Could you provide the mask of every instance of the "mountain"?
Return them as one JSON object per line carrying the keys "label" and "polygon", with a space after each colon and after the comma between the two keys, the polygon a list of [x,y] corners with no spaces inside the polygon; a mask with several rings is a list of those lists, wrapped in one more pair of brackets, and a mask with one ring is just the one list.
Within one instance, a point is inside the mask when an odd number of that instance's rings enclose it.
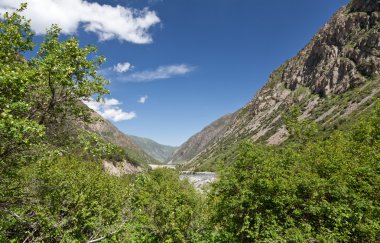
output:
{"label": "mountain", "polygon": [[165,145],[160,144],[150,139],[129,135],[127,136],[132,139],[134,143],[138,145],[145,153],[157,160],[163,163],[168,161],[168,160],[173,154],[177,149],[178,147],[171,146]]}
{"label": "mountain", "polygon": [[[326,129],[330,127],[336,127],[365,112],[380,96],[380,0],[353,0],[346,6],[341,8],[332,18],[297,55],[284,63],[270,75],[269,80],[245,106],[228,117],[227,121],[218,127],[219,119],[183,144],[174,156],[172,161],[185,162],[185,168],[202,170],[215,169],[215,162],[231,153],[234,147],[244,139],[271,144],[280,144],[287,139],[288,133],[284,125],[283,118],[293,105],[301,107],[302,113],[299,119],[310,118]],[[200,141],[206,137],[206,141]]]}
{"label": "mountain", "polygon": [[89,131],[97,133],[107,141],[111,143],[115,144],[123,148],[126,152],[132,163],[133,162],[137,162],[140,164],[156,164],[160,162],[149,155],[141,148],[136,144],[132,138],[123,133],[119,130],[110,122],[104,119],[98,114],[93,110],[92,115],[95,119],[96,117],[96,121],[86,126]]}
{"label": "mountain", "polygon": [[229,114],[220,118],[212,123],[206,127],[201,131],[190,138],[174,153],[170,159],[169,164],[177,164],[184,163],[189,161],[202,151],[210,144],[214,142],[215,143],[215,139],[217,139],[219,134],[223,134],[227,131],[227,127],[231,122],[234,117],[233,114]]}

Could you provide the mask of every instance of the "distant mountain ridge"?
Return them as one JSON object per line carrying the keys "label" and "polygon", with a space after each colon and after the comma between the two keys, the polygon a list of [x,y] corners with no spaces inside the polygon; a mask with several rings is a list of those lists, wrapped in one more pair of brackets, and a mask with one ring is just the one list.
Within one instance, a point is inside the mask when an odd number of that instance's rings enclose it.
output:
{"label": "distant mountain ridge", "polygon": [[133,141],[136,144],[147,154],[157,160],[165,164],[168,160],[178,148],[179,147],[164,145],[160,144],[151,139],[136,136],[130,135],[128,135]]}
{"label": "distant mountain ridge", "polygon": [[177,164],[184,163],[189,161],[202,151],[217,139],[218,135],[226,132],[228,126],[232,120],[234,116],[233,114],[227,114],[212,123],[206,127],[201,131],[190,138],[183,144],[180,147],[172,156],[170,159],[169,164]]}
{"label": "distant mountain ridge", "polygon": [[110,122],[102,118],[99,114],[92,110],[92,116],[98,120],[94,122],[87,125],[87,130],[97,133],[107,141],[111,143],[115,144],[123,148],[130,159],[136,162],[143,164],[156,164],[160,162],[149,155],[140,147],[136,144],[132,138],[122,132],[117,128]]}
{"label": "distant mountain ridge", "polygon": [[[247,105],[229,116],[225,123],[219,125],[219,119],[191,138],[180,147],[173,157],[173,161],[184,162],[187,169],[203,169],[215,168],[215,163],[244,139],[264,142],[270,144],[279,144],[287,139],[288,133],[284,125],[283,117],[293,105],[299,106],[303,112],[299,119],[308,118],[314,120],[324,127],[331,127],[355,116],[374,104],[376,98],[380,97],[380,0],[353,0],[346,6],[341,8],[331,19],[296,56],[287,61],[271,74],[268,81]],[[200,141],[206,136],[206,141]]]}

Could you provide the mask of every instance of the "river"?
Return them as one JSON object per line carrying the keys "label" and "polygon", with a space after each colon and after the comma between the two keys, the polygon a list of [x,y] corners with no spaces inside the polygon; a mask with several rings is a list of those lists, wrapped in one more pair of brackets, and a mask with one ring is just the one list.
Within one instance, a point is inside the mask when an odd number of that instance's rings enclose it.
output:
{"label": "river", "polygon": [[211,183],[215,181],[217,177],[215,172],[196,172],[182,171],[180,177],[181,180],[188,179],[190,183],[192,183],[197,190],[202,190],[202,188],[206,185]]}
{"label": "river", "polygon": [[[193,184],[196,189],[201,191],[203,187],[204,186],[211,183],[215,181],[217,177],[215,172],[199,172],[185,171],[181,171],[180,178],[180,180],[183,180],[188,179],[191,184]],[[149,164],[150,167],[154,170],[154,169],[163,168],[175,169],[177,165],[171,165],[167,164],[161,165]]]}

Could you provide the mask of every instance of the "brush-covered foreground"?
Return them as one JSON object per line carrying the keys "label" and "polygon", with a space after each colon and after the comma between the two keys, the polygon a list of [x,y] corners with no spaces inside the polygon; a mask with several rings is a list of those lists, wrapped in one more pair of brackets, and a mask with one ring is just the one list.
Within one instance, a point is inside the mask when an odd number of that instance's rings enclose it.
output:
{"label": "brush-covered foreground", "polygon": [[8,182],[1,187],[0,236],[2,241],[26,242],[82,242],[94,240],[106,242],[225,242],[278,241],[312,241],[375,242],[379,240],[380,232],[380,102],[371,115],[359,121],[347,131],[336,131],[327,138],[317,137],[318,130],[310,123],[288,123],[294,135],[292,141],[282,147],[272,147],[245,142],[238,147],[236,160],[220,172],[218,181],[204,194],[197,193],[189,182],[178,180],[179,173],[173,170],[161,169],[132,176],[116,177],[105,174],[98,162],[54,155],[31,162],[19,168],[12,176],[2,174],[2,179]]}

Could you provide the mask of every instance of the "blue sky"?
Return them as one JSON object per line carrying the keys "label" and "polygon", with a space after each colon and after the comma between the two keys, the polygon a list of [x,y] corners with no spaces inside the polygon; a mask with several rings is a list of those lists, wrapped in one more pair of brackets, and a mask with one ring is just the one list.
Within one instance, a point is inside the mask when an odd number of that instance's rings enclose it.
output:
{"label": "blue sky", "polygon": [[[347,4],[348,0],[313,1],[309,0],[131,0],[94,0],[86,2],[81,0],[29,0],[29,11],[26,15],[32,19],[32,26],[38,34],[43,34],[45,24],[59,21],[64,27],[64,32],[76,36],[83,44],[95,44],[107,60],[100,72],[112,81],[109,87],[111,92],[106,105],[95,107],[115,124],[122,132],[153,139],[162,144],[179,145],[191,136],[216,119],[227,113],[233,112],[245,105],[265,83],[271,71],[298,52],[341,6]],[[1,0],[0,11],[14,6],[14,0]],[[41,15],[37,12],[42,9],[47,12]],[[64,7],[54,6],[60,1]],[[126,14],[121,18],[118,13]]]}

